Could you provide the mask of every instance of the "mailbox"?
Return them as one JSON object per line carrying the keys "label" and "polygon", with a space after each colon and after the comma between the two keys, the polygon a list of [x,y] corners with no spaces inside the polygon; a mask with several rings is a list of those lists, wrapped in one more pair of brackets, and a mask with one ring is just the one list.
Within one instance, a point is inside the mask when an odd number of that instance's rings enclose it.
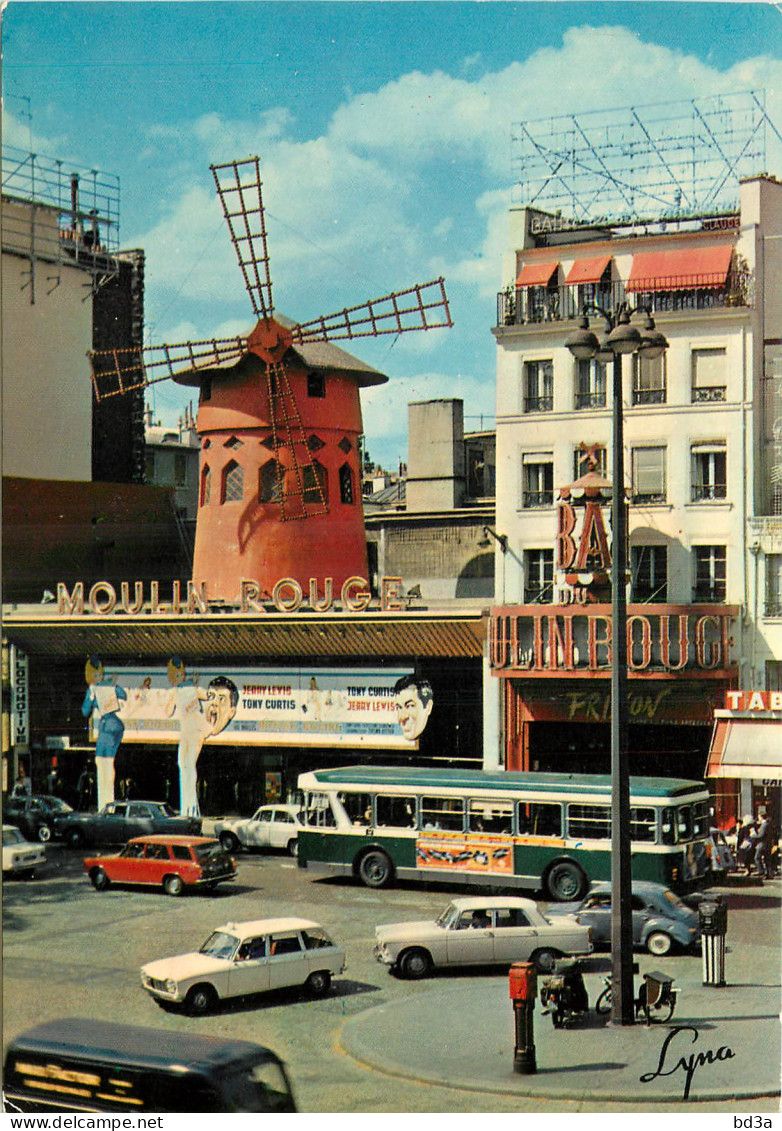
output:
{"label": "mailbox", "polygon": [[537,992],[537,974],[535,965],[531,963],[514,963],[510,968],[509,981],[510,996],[512,1000],[522,1002],[534,1000]]}

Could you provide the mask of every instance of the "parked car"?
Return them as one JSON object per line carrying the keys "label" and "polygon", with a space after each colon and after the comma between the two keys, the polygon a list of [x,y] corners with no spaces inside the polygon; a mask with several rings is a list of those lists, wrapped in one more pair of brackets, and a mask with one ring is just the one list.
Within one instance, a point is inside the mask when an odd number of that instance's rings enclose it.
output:
{"label": "parked car", "polygon": [[72,847],[79,847],[84,844],[118,844],[127,842],[130,838],[152,834],[165,834],[195,836],[201,834],[201,819],[196,817],[180,816],[167,804],[155,801],[115,801],[108,804],[98,813],[78,812],[70,811],[55,818],[53,833]]}
{"label": "parked car", "polygon": [[226,851],[234,852],[241,848],[268,848],[285,849],[291,856],[296,856],[298,851],[298,831],[302,827],[300,806],[295,804],[262,805],[250,818],[220,821],[216,822],[214,827],[215,835],[219,837]]}
{"label": "parked car", "polygon": [[325,929],[315,922],[298,918],[278,918],[226,924],[217,928],[202,945],[199,951],[151,962],[141,969],[141,984],[161,1006],[182,1004],[190,1014],[202,1014],[215,1007],[219,1000],[293,986],[303,986],[311,996],[323,996],[329,991],[332,976],[345,971],[345,950],[334,944]]}
{"label": "parked car", "polygon": [[[675,894],[663,885],[651,882],[634,881],[632,885],[631,908],[633,943],[634,947],[644,947],[655,956],[668,955],[675,943],[684,948],[691,948],[699,941],[699,918],[697,912],[687,905]],[[579,902],[560,904],[550,908],[548,914],[554,919],[563,913],[575,917],[578,922],[591,928],[595,946],[611,945],[611,882],[594,882],[588,894]]]}
{"label": "parked car", "polygon": [[54,795],[20,795],[7,798],[3,808],[3,818],[6,823],[18,827],[27,839],[48,842],[51,838],[56,817],[73,813],[71,806]]}
{"label": "parked car", "polygon": [[20,829],[13,825],[2,824],[2,875],[21,874],[33,876],[37,866],[46,862],[45,848],[39,844],[32,844],[24,838]]}
{"label": "parked car", "polygon": [[84,860],[84,868],[95,888],[101,892],[114,883],[133,884],[160,887],[169,895],[180,896],[187,887],[200,887],[208,891],[214,890],[217,884],[236,878],[236,861],[225,852],[217,839],[209,837],[159,836],[132,838],[119,853],[114,855],[89,857]]}
{"label": "parked car", "polygon": [[407,922],[378,926],[376,930],[375,958],[406,978],[421,978],[430,974],[434,968],[470,964],[496,964],[508,966],[517,961],[532,961],[541,972],[551,972],[556,959],[564,955],[585,954],[592,951],[591,931],[570,917],[562,917],[555,923],[542,913],[532,899],[509,897],[468,897],[452,900],[436,921]]}

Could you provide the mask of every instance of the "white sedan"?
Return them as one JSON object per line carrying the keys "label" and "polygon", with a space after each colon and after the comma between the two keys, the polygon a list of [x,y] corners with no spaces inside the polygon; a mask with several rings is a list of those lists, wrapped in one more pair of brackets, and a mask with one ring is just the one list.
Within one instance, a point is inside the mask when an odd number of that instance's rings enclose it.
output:
{"label": "white sedan", "polygon": [[32,876],[37,866],[46,862],[46,849],[41,845],[28,842],[17,827],[9,825],[2,825],[2,874],[26,874]]}
{"label": "white sedan", "polygon": [[141,984],[161,1006],[181,1005],[192,1014],[202,1014],[213,1008],[220,1000],[293,986],[303,986],[311,996],[323,996],[329,991],[332,976],[345,971],[345,951],[334,944],[324,928],[312,921],[296,918],[281,918],[230,923],[217,928],[197,951],[152,962],[141,968]]}
{"label": "white sedan", "polygon": [[406,978],[421,978],[430,974],[434,967],[473,964],[495,964],[507,966],[520,961],[532,961],[541,973],[551,972],[556,959],[564,955],[587,954],[593,950],[591,929],[580,925],[572,918],[560,915],[555,923],[549,920],[531,900],[518,897],[469,897],[452,900],[436,921],[410,922],[378,926],[376,930],[375,958],[380,962],[390,966]]}
{"label": "white sedan", "polygon": [[298,834],[301,827],[299,804],[281,804],[261,806],[250,818],[219,821],[215,822],[214,833],[220,840],[225,852],[234,853],[241,847],[248,848],[268,848],[284,850],[296,857],[298,849]]}

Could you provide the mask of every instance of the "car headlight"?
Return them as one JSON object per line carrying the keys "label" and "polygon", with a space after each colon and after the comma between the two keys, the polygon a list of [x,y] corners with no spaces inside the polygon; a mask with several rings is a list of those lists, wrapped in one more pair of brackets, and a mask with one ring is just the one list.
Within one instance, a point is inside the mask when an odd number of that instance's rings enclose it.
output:
{"label": "car headlight", "polygon": [[175,995],[177,991],[177,984],[175,980],[171,979],[167,979],[165,983],[165,988],[167,993]]}

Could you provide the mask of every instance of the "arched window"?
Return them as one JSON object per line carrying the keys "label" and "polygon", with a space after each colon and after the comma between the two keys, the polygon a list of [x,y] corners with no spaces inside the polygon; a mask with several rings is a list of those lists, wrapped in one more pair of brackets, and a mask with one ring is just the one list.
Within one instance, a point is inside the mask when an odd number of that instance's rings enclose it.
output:
{"label": "arched window", "polygon": [[279,504],[281,500],[281,487],[284,470],[276,461],[272,459],[263,464],[259,470],[259,485],[258,502],[265,504]]}
{"label": "arched window", "polygon": [[208,465],[204,465],[201,474],[200,505],[205,506],[209,504],[211,496],[211,470]]}
{"label": "arched window", "polygon": [[233,501],[241,501],[244,493],[243,476],[243,469],[237,462],[231,461],[226,466],[223,472],[222,489],[222,494],[221,503],[227,503]]}
{"label": "arched window", "polygon": [[349,505],[353,505],[355,496],[354,485],[353,472],[349,464],[345,463],[340,467],[339,473],[340,496],[342,504]]}
{"label": "arched window", "polygon": [[328,484],[327,469],[316,460],[312,465],[303,467],[303,503],[308,504],[318,504],[322,502],[328,506]]}

